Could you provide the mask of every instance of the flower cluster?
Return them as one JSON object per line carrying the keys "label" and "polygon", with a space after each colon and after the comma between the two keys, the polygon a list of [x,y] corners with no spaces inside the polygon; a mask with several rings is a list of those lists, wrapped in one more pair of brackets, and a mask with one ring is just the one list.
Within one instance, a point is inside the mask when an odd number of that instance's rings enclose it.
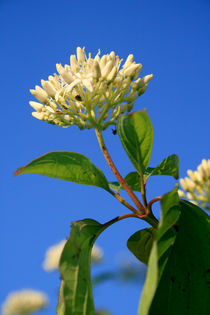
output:
{"label": "flower cluster", "polygon": [[192,202],[206,209],[210,210],[210,159],[208,160],[203,159],[201,164],[198,166],[197,171],[188,170],[187,173],[189,177],[185,177],[184,179],[180,179],[180,184],[182,187],[186,192],[186,193],[180,190],[178,191],[180,196],[188,199]]}
{"label": "flower cluster", "polygon": [[[60,258],[62,252],[66,242],[65,240],[62,241],[50,247],[46,252],[45,259],[43,263],[43,268],[47,271],[52,271],[58,269]],[[94,245],[92,249],[91,256],[92,263],[100,263],[103,257],[103,252],[101,248],[95,245]]]}
{"label": "flower cluster", "polygon": [[138,77],[143,66],[134,62],[134,56],[130,54],[120,70],[122,60],[113,51],[109,54],[100,57],[100,49],[96,56],[92,58],[90,53],[87,57],[84,49],[77,47],[77,55],[70,55],[70,64],[63,67],[60,63],[56,65],[58,74],[50,75],[47,81],[41,80],[42,87],[36,86],[34,90],[29,90],[32,94],[40,103],[31,101],[30,104],[36,111],[32,113],[35,118],[64,127],[67,127],[76,124],[80,129],[89,128],[96,128],[102,130],[106,129],[110,125],[115,123],[119,115],[132,110],[135,100],[147,89],[149,80],[154,76],[151,74],[139,79]]}
{"label": "flower cluster", "polygon": [[46,307],[47,305],[47,299],[46,295],[41,292],[27,289],[11,293],[8,296],[2,307],[2,315],[26,315],[40,310]]}

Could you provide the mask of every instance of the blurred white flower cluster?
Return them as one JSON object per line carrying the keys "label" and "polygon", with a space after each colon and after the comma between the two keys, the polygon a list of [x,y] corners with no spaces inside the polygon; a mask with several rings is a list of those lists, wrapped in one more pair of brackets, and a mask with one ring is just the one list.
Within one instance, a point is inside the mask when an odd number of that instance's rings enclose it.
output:
{"label": "blurred white flower cluster", "polygon": [[2,315],[25,315],[33,313],[42,309],[46,307],[48,302],[45,294],[41,292],[33,290],[24,289],[24,290],[14,292],[9,294],[6,300],[2,306]]}
{"label": "blurred white flower cluster", "polygon": [[154,76],[151,74],[139,79],[138,77],[143,66],[134,62],[134,56],[130,54],[120,70],[121,61],[114,51],[100,57],[100,49],[96,56],[92,58],[90,53],[87,57],[84,48],[77,47],[77,55],[70,55],[70,64],[63,67],[60,63],[56,65],[58,74],[50,75],[47,81],[41,80],[42,88],[38,86],[30,91],[40,103],[31,101],[30,104],[35,110],[32,114],[35,118],[64,127],[72,125],[76,125],[81,129],[88,128],[97,128],[101,130],[106,129],[109,125],[114,124],[117,119],[122,113],[129,112],[133,108],[135,100],[147,89],[149,80]]}
{"label": "blurred white flower cluster", "polygon": [[[45,255],[45,259],[43,263],[43,268],[47,271],[52,271],[58,269],[60,258],[62,252],[66,242],[65,240],[62,241],[52,246],[47,250]],[[95,245],[94,245],[92,249],[91,256],[92,263],[98,263],[102,261],[103,257],[103,252],[101,248]]]}
{"label": "blurred white flower cluster", "polygon": [[197,171],[188,170],[187,173],[189,177],[185,177],[184,179],[180,179],[180,183],[181,187],[187,192],[184,192],[181,190],[178,191],[180,197],[182,197],[188,199],[195,204],[196,204],[208,210],[210,210],[210,159],[208,160],[203,159],[201,164],[198,166]]}

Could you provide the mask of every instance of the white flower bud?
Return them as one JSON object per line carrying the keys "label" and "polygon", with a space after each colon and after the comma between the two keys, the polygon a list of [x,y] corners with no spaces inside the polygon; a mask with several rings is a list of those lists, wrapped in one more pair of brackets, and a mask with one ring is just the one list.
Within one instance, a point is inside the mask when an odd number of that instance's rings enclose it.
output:
{"label": "white flower bud", "polygon": [[45,113],[41,112],[32,112],[32,116],[40,120],[44,120],[45,116]]}
{"label": "white flower bud", "polygon": [[117,72],[117,68],[118,67],[114,66],[109,74],[108,73],[107,80],[110,81],[114,80],[115,76],[116,78]]}
{"label": "white flower bud", "polygon": [[100,78],[101,74],[101,72],[99,64],[95,59],[92,67],[93,77],[98,80]]}
{"label": "white flower bud", "polygon": [[58,72],[67,84],[71,84],[74,80],[70,72],[71,71],[67,71],[60,65],[62,64],[56,64],[56,67]]}
{"label": "white flower bud", "polygon": [[111,60],[113,60],[114,63],[115,59],[115,53],[116,52],[112,51],[109,56],[110,56]]}
{"label": "white flower bud", "polygon": [[84,50],[79,47],[77,47],[77,57],[78,63],[82,65],[84,63],[85,59],[85,57]]}
{"label": "white flower bud", "polygon": [[106,78],[109,74],[111,71],[113,67],[113,63],[110,59],[110,61],[108,61],[104,68],[102,70],[101,74],[103,78]]}
{"label": "white flower bud", "polygon": [[41,81],[42,86],[47,93],[48,95],[49,96],[53,98],[55,97],[56,91],[52,84],[48,81],[42,80]]}
{"label": "white flower bud", "polygon": [[139,75],[141,71],[142,67],[142,64],[139,64],[139,66],[135,71],[133,79],[136,79]]}
{"label": "white flower bud", "polygon": [[48,99],[48,95],[41,87],[37,86],[36,85],[35,90],[31,89],[30,91],[32,95],[36,98],[37,98],[37,100],[41,103],[45,103],[43,104],[47,103]]}
{"label": "white flower bud", "polygon": [[133,54],[130,54],[127,58],[125,64],[123,65],[123,69],[125,69],[130,66],[133,62],[134,58]]}
{"label": "white flower bud", "polygon": [[31,101],[29,103],[31,107],[35,109],[37,112],[41,112],[44,107],[43,105],[37,102]]}
{"label": "white flower bud", "polygon": [[76,56],[75,55],[71,55],[70,58],[70,60],[71,68],[73,72],[77,72],[78,68],[78,64],[76,58]]}
{"label": "white flower bud", "polygon": [[101,72],[105,66],[107,62],[107,55],[103,55],[100,61],[100,66]]}
{"label": "white flower bud", "polygon": [[140,66],[139,64],[134,64],[134,63],[132,64],[124,70],[124,75],[127,76],[132,76],[134,75],[136,71]]}

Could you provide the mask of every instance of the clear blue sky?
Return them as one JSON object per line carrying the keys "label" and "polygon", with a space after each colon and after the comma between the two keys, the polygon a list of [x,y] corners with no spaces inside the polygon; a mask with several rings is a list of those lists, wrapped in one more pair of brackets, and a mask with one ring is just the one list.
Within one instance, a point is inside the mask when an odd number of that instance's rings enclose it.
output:
{"label": "clear blue sky", "polygon": [[[93,131],[79,131],[75,126],[68,129],[49,125],[33,118],[28,103],[33,98],[28,91],[43,79],[47,79],[48,75],[55,72],[56,62],[68,63],[70,54],[74,53],[77,46],[85,46],[87,51],[94,53],[100,48],[103,54],[114,50],[124,60],[128,54],[133,53],[136,61],[143,64],[142,75],[153,73],[154,77],[146,93],[136,101],[135,109],[147,108],[154,125],[154,145],[151,166],[155,166],[167,155],[177,153],[180,159],[180,176],[184,177],[188,168],[195,169],[203,158],[209,158],[209,102],[210,44],[209,40],[210,28],[209,18],[210,0],[145,1],[140,0],[120,1],[74,1],[68,0],[52,1],[0,0],[0,46],[1,74],[0,78],[1,102],[1,200],[1,279],[0,304],[10,291],[30,287],[46,291],[51,300],[51,308],[44,314],[55,315],[56,295],[59,284],[58,274],[46,274],[41,267],[46,248],[69,235],[70,221],[89,217],[104,222],[127,211],[103,190],[61,181],[36,175],[26,175],[13,178],[13,171],[38,156],[53,150],[66,150],[78,152],[86,155],[106,173],[109,179],[114,179],[105,162],[97,144]],[[111,282],[98,288],[95,294],[95,306],[108,308],[116,315],[136,314],[141,285],[121,285]],[[99,238],[98,244],[103,247],[106,258],[106,269],[115,267],[116,253],[126,250],[126,241],[131,234],[146,225],[135,219],[129,219],[113,226]],[[111,154],[124,176],[134,169],[122,149],[117,136],[113,136],[110,128],[104,134]],[[170,190],[175,184],[174,179],[157,177],[150,180],[148,187],[148,197],[156,196]]]}

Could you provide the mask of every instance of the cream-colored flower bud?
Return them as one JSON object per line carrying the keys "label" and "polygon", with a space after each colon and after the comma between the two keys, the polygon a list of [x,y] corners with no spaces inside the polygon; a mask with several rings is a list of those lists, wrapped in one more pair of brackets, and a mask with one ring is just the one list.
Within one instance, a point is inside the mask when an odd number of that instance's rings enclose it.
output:
{"label": "cream-colored flower bud", "polygon": [[140,64],[133,64],[135,63],[132,64],[124,70],[124,75],[127,76],[134,76],[136,71],[136,70],[140,68]]}
{"label": "cream-colored flower bud", "polygon": [[187,189],[185,190],[193,190],[195,188],[195,184],[190,178],[186,177],[185,180],[186,186],[187,184]]}
{"label": "cream-colored flower bud", "polygon": [[41,87],[37,86],[36,85],[35,90],[31,89],[30,91],[33,96],[41,103],[45,103],[43,104],[47,103],[48,99],[48,95]]}
{"label": "cream-colored flower bud", "polygon": [[31,101],[29,103],[31,107],[35,109],[37,112],[41,112],[44,107],[43,105],[37,102]]}
{"label": "cream-colored flower bud", "polygon": [[97,54],[94,59],[96,61],[100,64],[100,60],[101,60],[98,54]]}
{"label": "cream-colored flower bud", "polygon": [[114,80],[115,76],[116,78],[117,72],[117,68],[118,67],[114,66],[111,71],[107,76],[107,80],[110,81]]}
{"label": "cream-colored flower bud", "polygon": [[181,178],[180,181],[180,183],[183,189],[186,190],[187,190],[188,187],[186,183],[185,184],[185,180]]}
{"label": "cream-colored flower bud", "polygon": [[142,64],[139,64],[139,66],[135,71],[133,79],[136,79],[139,75],[141,71],[142,67]]}
{"label": "cream-colored flower bud", "polygon": [[71,55],[70,58],[70,60],[71,68],[73,72],[77,72],[78,68],[78,63],[76,59],[76,56],[75,55]]}
{"label": "cream-colored flower bud", "polygon": [[109,60],[103,69],[102,68],[101,74],[103,78],[107,78],[107,77],[111,71],[113,67],[113,63],[110,59],[110,62]]}
{"label": "cream-colored flower bud", "polygon": [[116,52],[112,51],[109,56],[110,56],[111,60],[113,60],[114,63],[115,59],[115,53]]}
{"label": "cream-colored flower bud", "polygon": [[148,83],[153,77],[153,74],[149,74],[151,75],[147,75],[143,78],[144,82],[144,83]]}
{"label": "cream-colored flower bud", "polygon": [[32,116],[40,120],[44,120],[45,116],[45,113],[41,112],[32,112]]}
{"label": "cream-colored flower bud", "polygon": [[201,174],[197,171],[194,172],[195,180],[198,182],[202,182],[202,178]]}
{"label": "cream-colored flower bud", "polygon": [[85,59],[85,57],[84,50],[79,47],[77,47],[77,57],[78,63],[82,65],[84,63]]}
{"label": "cream-colored flower bud", "polygon": [[133,62],[134,58],[133,54],[130,54],[127,58],[125,64],[123,65],[123,69],[125,69],[130,66]]}
{"label": "cream-colored flower bud", "polygon": [[55,97],[56,91],[56,90],[53,86],[49,81],[41,80],[41,82],[42,86],[47,93],[48,95],[49,96],[53,98]]}
{"label": "cream-colored flower bud", "polygon": [[99,65],[98,61],[94,60],[92,68],[93,75],[93,79],[94,78],[98,80],[100,78],[101,74],[100,66]]}
{"label": "cream-colored flower bud", "polygon": [[67,84],[71,84],[74,80],[70,72],[71,71],[66,71],[62,66],[61,64],[56,64],[56,67],[58,72]]}
{"label": "cream-colored flower bud", "polygon": [[107,61],[107,55],[103,55],[100,61],[100,66],[101,72],[106,65]]}
{"label": "cream-colored flower bud", "polygon": [[188,175],[191,179],[191,180],[195,181],[195,179],[196,179],[193,171],[189,169],[188,171],[187,169],[187,173]]}

